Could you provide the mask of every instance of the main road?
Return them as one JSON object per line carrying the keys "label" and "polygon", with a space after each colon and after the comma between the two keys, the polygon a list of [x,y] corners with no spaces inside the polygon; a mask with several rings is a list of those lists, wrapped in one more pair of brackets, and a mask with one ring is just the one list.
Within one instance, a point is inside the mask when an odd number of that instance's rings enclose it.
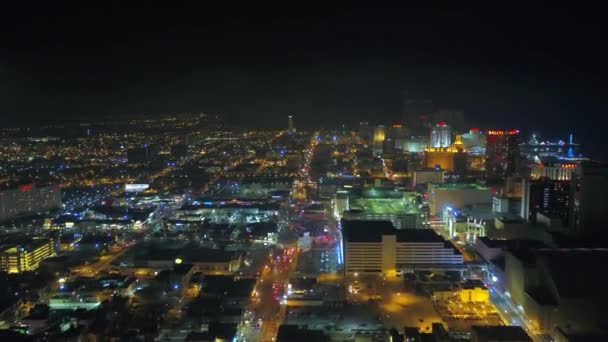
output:
{"label": "main road", "polygon": [[[296,268],[299,251],[297,245],[280,239],[279,246],[283,247],[270,254],[267,262],[262,270],[239,328],[238,339],[244,341],[257,341],[268,342],[275,341],[279,327],[285,319],[287,287],[290,279]],[[310,163],[316,149],[318,133],[314,133],[304,157],[304,161],[291,190],[289,202],[294,205],[284,212],[291,232],[297,231],[299,227],[298,223],[307,200],[306,185],[310,179]],[[279,234],[279,237],[287,236],[291,234]]]}

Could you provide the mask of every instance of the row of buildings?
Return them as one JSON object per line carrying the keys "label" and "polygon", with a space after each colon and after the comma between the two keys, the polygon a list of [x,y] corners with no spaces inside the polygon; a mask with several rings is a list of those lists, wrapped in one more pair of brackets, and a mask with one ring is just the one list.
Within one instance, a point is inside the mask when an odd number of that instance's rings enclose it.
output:
{"label": "row of buildings", "polygon": [[496,283],[512,301],[535,333],[549,335],[560,341],[569,341],[568,336],[579,336],[581,341],[602,339],[593,339],[594,335],[599,334],[608,324],[606,320],[608,304],[602,282],[596,279],[595,271],[600,269],[608,260],[608,249],[595,247],[602,244],[597,242],[580,243],[572,240],[568,244],[549,246],[539,241],[518,239],[504,240],[478,238],[476,245],[477,252],[488,264]]}

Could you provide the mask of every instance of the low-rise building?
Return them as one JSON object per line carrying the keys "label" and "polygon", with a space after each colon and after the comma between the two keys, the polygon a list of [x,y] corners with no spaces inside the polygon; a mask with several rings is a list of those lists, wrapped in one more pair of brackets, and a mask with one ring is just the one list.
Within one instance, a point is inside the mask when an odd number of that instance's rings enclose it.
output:
{"label": "low-rise building", "polygon": [[422,185],[430,183],[437,184],[443,184],[445,181],[445,171],[438,169],[426,169],[424,170],[414,171],[412,174],[412,184],[414,187],[418,185]]}
{"label": "low-rise building", "polygon": [[459,297],[461,302],[467,303],[471,302],[482,303],[490,303],[490,296],[488,288],[485,286],[481,280],[469,280],[464,282],[458,292]]}
{"label": "low-rise building", "polygon": [[514,303],[519,309],[534,331],[544,334],[555,334],[556,328],[560,328],[569,333],[576,333],[580,334],[602,332],[608,327],[608,301],[603,282],[594,280],[589,270],[601,270],[608,261],[608,249],[579,248],[569,249],[564,248],[554,249],[545,248],[536,250],[519,250],[507,252],[505,260],[506,276],[506,287]]}
{"label": "low-rise building", "polygon": [[53,240],[45,238],[33,238],[23,242],[6,244],[0,247],[0,270],[9,273],[19,273],[36,270],[39,266],[40,262],[45,259],[56,255]]}
{"label": "low-rise building", "polygon": [[365,189],[357,188],[337,193],[334,202],[334,208],[339,209],[334,211],[336,216],[348,220],[391,221],[394,226],[399,229],[411,229],[422,228],[424,220],[426,216],[416,192],[374,187]]}
{"label": "low-rise building", "polygon": [[352,221],[342,220],[345,268],[347,274],[362,273],[372,273],[389,274],[403,268],[433,265],[437,266],[446,265],[459,265],[463,263],[463,256],[454,246],[430,229],[404,230],[397,230],[389,221]]}
{"label": "low-rise building", "polygon": [[518,326],[473,326],[471,329],[471,342],[493,342],[497,341],[512,342],[532,342],[532,340],[523,328]]}
{"label": "low-rise building", "polygon": [[491,192],[489,188],[475,183],[453,183],[451,184],[429,184],[428,191],[429,196],[430,214],[433,215],[437,215],[441,214],[444,208],[448,207],[456,209],[460,209],[466,206],[484,204],[491,206],[492,202]]}

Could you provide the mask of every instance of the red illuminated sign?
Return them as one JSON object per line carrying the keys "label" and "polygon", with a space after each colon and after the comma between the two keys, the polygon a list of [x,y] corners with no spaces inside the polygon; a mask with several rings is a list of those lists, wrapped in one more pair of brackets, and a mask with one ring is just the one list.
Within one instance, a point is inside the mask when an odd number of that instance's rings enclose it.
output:
{"label": "red illuminated sign", "polygon": [[31,184],[27,185],[25,185],[20,187],[19,190],[22,191],[28,191],[33,189],[33,185]]}
{"label": "red illuminated sign", "polygon": [[445,122],[440,122],[435,126],[440,127],[442,127],[447,126]]}

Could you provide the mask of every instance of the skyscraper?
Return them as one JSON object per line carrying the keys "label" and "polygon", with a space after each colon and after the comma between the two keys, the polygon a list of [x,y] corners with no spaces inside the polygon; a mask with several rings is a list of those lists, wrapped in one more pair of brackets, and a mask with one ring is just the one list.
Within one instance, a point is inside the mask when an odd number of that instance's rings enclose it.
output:
{"label": "skyscraper", "polygon": [[359,136],[363,143],[367,145],[371,145],[372,139],[372,131],[369,125],[369,122],[365,121],[361,121],[363,122],[360,122],[359,131]]}
{"label": "skyscraper", "polygon": [[431,119],[431,114],[437,109],[432,100],[416,98],[417,96],[406,90],[403,94],[403,112],[405,125],[409,128],[410,132],[409,133],[414,136],[428,136]]}
{"label": "skyscraper", "polygon": [[464,113],[461,111],[457,111],[445,109],[440,109],[432,113],[431,117],[434,122],[448,122],[453,130],[456,134],[460,134],[464,133],[465,129],[465,124]]}
{"label": "skyscraper", "polygon": [[537,221],[537,214],[540,213],[550,218],[559,220],[560,225],[564,228],[569,226],[573,208],[573,194],[572,181],[568,180],[554,180],[547,178],[532,180],[525,178],[522,181],[522,192],[521,215],[526,221],[536,223]]}
{"label": "skyscraper", "polygon": [[290,115],[288,117],[288,132],[291,133],[295,133],[296,131],[296,129],[294,123],[293,117],[294,116]]}
{"label": "skyscraper", "polygon": [[572,179],[574,191],[573,199],[573,216],[570,222],[572,232],[578,234],[598,233],[605,230],[606,213],[608,212],[608,165],[604,163],[592,162],[583,162],[575,171],[572,175]]}
{"label": "skyscraper", "polygon": [[433,148],[433,147],[425,149],[425,164],[427,168],[433,168],[438,167],[443,170],[457,173],[458,174],[464,174],[466,171],[466,150],[459,135],[457,135],[454,143],[452,146],[445,148],[442,147],[438,148]]}
{"label": "skyscraper", "polygon": [[519,134],[519,130],[512,129],[510,130],[488,130],[487,135],[486,160],[486,173],[489,180],[494,181],[501,180],[508,176],[515,175],[517,168],[517,162],[519,154],[519,147],[518,142]]}
{"label": "skyscraper", "polygon": [[382,125],[378,125],[380,126],[375,127],[373,133],[373,150],[374,154],[382,154],[383,150],[383,145],[386,138],[386,128]]}
{"label": "skyscraper", "polygon": [[431,143],[431,147],[437,148],[444,147],[450,147],[451,143],[451,128],[444,122],[438,122],[431,130],[431,138],[430,136]]}

